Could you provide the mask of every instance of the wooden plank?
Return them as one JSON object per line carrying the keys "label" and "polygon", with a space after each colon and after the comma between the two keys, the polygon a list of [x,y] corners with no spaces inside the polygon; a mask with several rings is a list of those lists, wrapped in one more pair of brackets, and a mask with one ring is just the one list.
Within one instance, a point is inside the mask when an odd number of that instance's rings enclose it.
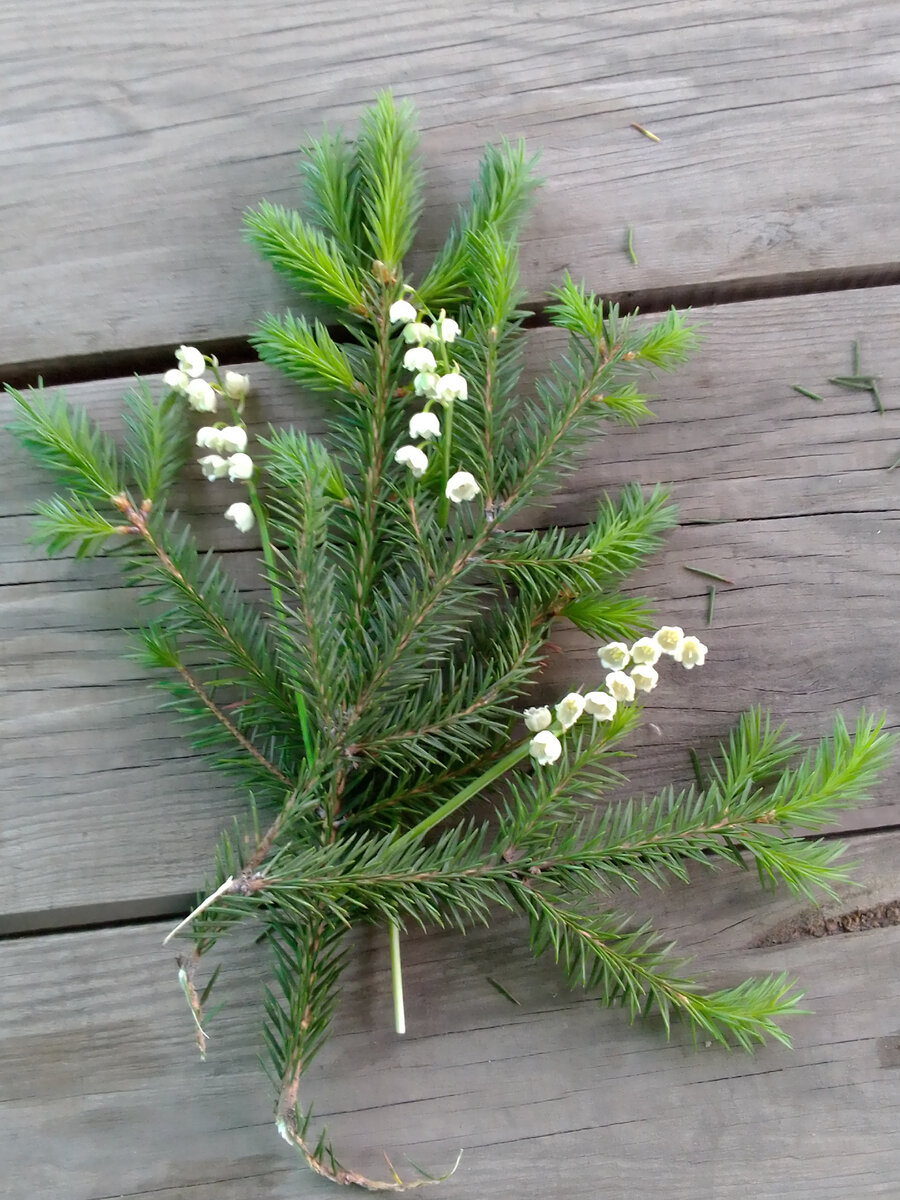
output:
{"label": "wooden plank", "polygon": [[[540,1191],[577,1200],[632,1194],[684,1200],[767,1200],[894,1196],[900,1163],[896,1070],[900,1062],[900,929],[890,928],[759,946],[776,921],[798,912],[795,901],[762,897],[751,875],[729,870],[651,897],[647,909],[720,985],[782,969],[800,978],[813,1014],[790,1023],[796,1049],[765,1048],[751,1057],[702,1046],[696,1051],[679,1027],[666,1045],[656,1022],[629,1028],[622,1013],[603,1011],[586,995],[566,992],[552,962],[532,963],[515,920],[469,935],[411,936],[404,949],[410,1035],[400,1040],[391,1032],[386,947],[378,932],[360,938],[333,1036],[310,1071],[304,1093],[328,1125],[339,1152],[358,1168],[383,1172],[382,1147],[399,1167],[405,1154],[427,1167],[443,1167],[465,1148],[459,1172],[441,1190],[450,1199],[475,1196],[518,1197]],[[239,1200],[248,1193],[275,1200],[328,1195],[279,1140],[272,1125],[269,1086],[255,1062],[261,965],[254,949],[228,950],[218,988],[229,1004],[211,1025],[210,1059],[201,1065],[193,1054],[190,1023],[162,937],[165,925],[17,940],[0,945],[5,1002],[0,1012],[0,1149],[11,1196],[38,1195],[44,1200],[105,1200],[175,1195],[207,1200]],[[853,846],[866,887],[839,900],[836,910],[896,896],[897,834],[858,838]],[[497,977],[521,1003],[515,1007],[489,986],[487,976]]]}
{"label": "wooden plank", "polygon": [[[632,779],[637,792],[691,777],[686,748],[712,749],[743,708],[761,702],[808,739],[825,732],[836,707],[852,719],[861,704],[887,712],[890,728],[898,725],[895,642],[899,473],[883,469],[900,448],[898,408],[880,416],[866,410],[867,397],[831,389],[823,406],[804,399],[784,386],[794,378],[814,384],[845,365],[849,344],[835,343],[834,328],[862,334],[864,361],[884,376],[887,403],[900,363],[894,332],[900,308],[900,288],[794,301],[770,301],[703,311],[707,339],[695,362],[665,384],[657,422],[616,433],[593,445],[579,474],[564,484],[557,515],[566,522],[584,521],[601,490],[632,479],[670,483],[684,522],[635,585],[669,620],[697,630],[712,649],[707,667],[690,675],[671,669],[648,703],[648,722],[636,738]],[[156,698],[135,666],[122,659],[135,618],[134,593],[121,587],[114,562],[46,561],[40,551],[24,545],[30,508],[44,481],[26,459],[11,454],[0,482],[0,617],[6,634],[0,643],[2,746],[0,910],[9,929],[161,912],[160,898],[182,895],[197,886],[220,827],[240,805],[227,784],[187,755],[176,726],[155,711]],[[541,695],[551,699],[569,686],[598,678],[592,644],[579,635],[561,629]],[[184,510],[220,545],[234,548],[243,542],[219,517],[228,486],[195,481],[183,491]],[[320,428],[320,411],[301,404],[259,367],[255,418],[295,419]],[[896,776],[889,778],[868,807],[845,817],[849,829],[893,824],[897,816]],[[70,390],[108,425],[116,413],[124,381],[107,381]],[[685,562],[718,571],[736,582],[718,589],[714,627],[705,631],[706,582],[683,569]],[[240,571],[253,564],[253,552],[229,556]],[[539,334],[534,350],[546,349],[548,334]]]}
{"label": "wooden plank", "polygon": [[[452,21],[437,29],[431,12],[402,2],[333,4],[319,0],[276,12],[269,3],[160,5],[54,0],[0,4],[0,60],[10,99],[0,119],[0,257],[5,274],[0,306],[0,364],[21,364],[213,337],[242,336],[265,308],[281,305],[286,295],[240,241],[240,213],[262,196],[294,203],[296,147],[307,130],[353,122],[378,89],[389,85],[418,103],[431,172],[424,249],[434,248],[467,188],[483,143],[521,133],[543,151],[544,191],[523,252],[530,294],[538,298],[567,266],[608,291],[663,289],[696,282],[766,280],[848,271],[897,278],[894,116],[898,92],[894,58],[899,13],[893,1],[762,0],[747,12],[724,0],[681,5],[522,2],[513,16],[472,0],[454,6]],[[633,227],[638,266],[625,254],[626,227]],[[631,128],[632,121],[648,127],[662,139],[656,145]]]}

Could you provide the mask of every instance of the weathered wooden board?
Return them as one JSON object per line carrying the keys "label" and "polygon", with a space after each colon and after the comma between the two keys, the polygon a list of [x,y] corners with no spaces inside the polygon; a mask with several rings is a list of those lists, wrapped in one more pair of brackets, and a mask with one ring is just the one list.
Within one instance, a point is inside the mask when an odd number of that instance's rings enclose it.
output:
{"label": "weathered wooden board", "polygon": [[[670,483],[684,522],[635,587],[656,599],[666,619],[699,631],[712,649],[708,665],[689,675],[672,667],[648,705],[649,723],[637,739],[632,779],[639,791],[689,776],[686,747],[712,748],[744,707],[762,702],[809,739],[824,732],[836,707],[852,719],[860,705],[887,710],[889,727],[897,726],[896,595],[900,549],[897,494],[900,473],[884,470],[900,447],[897,407],[880,416],[867,410],[868,397],[824,387],[829,399],[822,406],[790,392],[784,381],[798,378],[817,387],[823,376],[842,369],[849,347],[835,341],[833,329],[862,334],[864,361],[883,374],[888,404],[900,364],[895,338],[900,289],[803,300],[766,302],[705,310],[706,341],[695,362],[664,384],[656,423],[614,434],[595,445],[577,477],[565,483],[558,515],[572,524],[585,519],[602,489],[632,479]],[[135,619],[134,592],[123,588],[114,562],[45,561],[41,551],[24,546],[30,508],[44,481],[27,459],[12,453],[0,483],[0,621],[2,788],[0,792],[0,911],[9,929],[164,913],[199,883],[219,829],[239,804],[228,785],[188,756],[176,725],[155,710],[157,699],[138,670],[122,657]],[[563,629],[543,687],[549,698],[566,686],[596,680],[598,667],[588,640]],[[206,534],[233,548],[241,541],[218,515],[229,485],[198,482],[186,488],[183,500]],[[259,412],[320,423],[265,371],[256,367]],[[845,818],[852,829],[896,822],[897,788],[888,779],[871,805]],[[109,381],[69,391],[107,423],[117,413],[123,381]],[[705,632],[706,582],[682,569],[685,562],[715,570],[736,581],[718,588],[714,627]],[[247,569],[254,554],[232,554],[236,567]]]}
{"label": "weathered wooden board", "polygon": [[[296,148],[307,132],[335,122],[350,127],[378,89],[389,86],[418,103],[431,175],[423,249],[433,249],[467,188],[484,142],[523,134],[543,151],[542,170],[548,180],[523,253],[530,292],[536,298],[567,267],[609,291],[660,289],[697,282],[764,280],[851,271],[856,279],[897,275],[896,198],[897,6],[890,0],[759,0],[750,11],[725,0],[680,4],[527,1],[508,11],[464,0],[443,21],[404,2],[333,4],[323,0],[274,8],[266,2],[134,5],[123,0],[8,0],[0,5],[0,57],[8,98],[0,118],[0,267],[0,367],[211,337],[244,336],[255,317],[285,294],[241,242],[240,213],[261,196],[294,202]],[[625,255],[625,227],[633,226],[638,266]],[[656,145],[630,127],[641,122],[662,138]]]}
{"label": "weathered wooden board", "polygon": [[[752,1057],[702,1046],[696,1052],[680,1027],[667,1045],[656,1023],[629,1028],[622,1013],[601,1011],[588,996],[567,993],[552,962],[532,963],[515,920],[469,936],[411,936],[403,949],[410,1035],[401,1040],[392,1035],[385,945],[376,932],[360,939],[333,1036],[314,1065],[304,1090],[350,1164],[380,1174],[383,1147],[399,1167],[404,1156],[438,1169],[466,1149],[458,1174],[442,1188],[448,1198],[545,1194],[579,1200],[630,1195],[689,1200],[768,1200],[895,1196],[900,1163],[896,1069],[900,1066],[900,929],[888,928],[758,946],[799,905],[761,896],[752,876],[729,871],[651,897],[646,911],[708,970],[715,985],[782,970],[800,978],[813,1014],[790,1023],[796,1049],[765,1048]],[[224,1200],[326,1196],[329,1187],[304,1170],[272,1128],[269,1087],[257,1065],[256,1003],[265,971],[256,951],[228,949],[218,988],[230,1003],[211,1025],[210,1057],[204,1066],[193,1052],[190,1022],[159,925],[9,941],[0,947],[5,1004],[0,1009],[0,1196],[49,1200],[107,1200],[168,1195]],[[856,838],[853,849],[866,887],[847,894],[832,911],[897,898],[898,834]],[[502,983],[520,1002],[517,1008],[491,987],[488,975]]]}

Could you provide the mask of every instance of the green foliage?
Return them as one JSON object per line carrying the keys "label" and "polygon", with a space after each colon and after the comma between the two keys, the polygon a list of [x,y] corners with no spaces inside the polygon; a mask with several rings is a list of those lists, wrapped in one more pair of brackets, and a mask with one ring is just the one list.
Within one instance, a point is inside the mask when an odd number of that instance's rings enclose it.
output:
{"label": "green foliage", "polygon": [[76,542],[76,557],[81,558],[96,555],[117,531],[117,526],[104,516],[87,500],[74,491],[66,494],[54,496],[45,501],[38,501],[35,506],[37,518],[34,525],[34,542],[45,545],[48,554],[53,555],[60,553]]}
{"label": "green foliage", "polygon": [[245,220],[248,238],[273,267],[287,277],[308,299],[363,315],[366,308],[360,280],[335,240],[302,220],[298,214],[264,201],[257,210],[248,213]]}
{"label": "green foliage", "polygon": [[390,93],[386,91],[378,97],[374,105],[363,113],[356,145],[356,164],[362,208],[364,234],[373,259],[381,261],[391,275],[398,271],[415,235],[422,204],[422,174],[417,154],[418,138],[413,107],[408,100],[396,106]]}
{"label": "green foliage", "polygon": [[251,342],[262,360],[268,363],[308,389],[328,393],[352,393],[359,390],[352,365],[346,353],[333,339],[324,325],[318,321],[312,322],[287,312],[282,318],[267,314],[251,337]]}
{"label": "green foliage", "polygon": [[78,492],[83,499],[90,502],[106,502],[122,490],[122,478],[116,450],[111,440],[91,422],[84,410],[70,406],[60,397],[48,395],[40,385],[26,397],[21,391],[6,389],[17,405],[17,417],[9,426],[10,431],[40,465],[51,472],[60,486]]}
{"label": "green foliage", "polygon": [[182,399],[172,390],[156,400],[145,381],[138,380],[136,387],[126,394],[124,417],[126,437],[122,455],[125,469],[141,498],[159,501],[169,490],[190,457],[191,445],[187,412]]}
{"label": "green foliage", "polygon": [[[337,1181],[401,1191],[398,1175],[378,1185],[339,1165],[325,1135],[310,1141],[311,1112],[297,1097],[301,1077],[328,1034],[348,952],[344,932],[358,923],[467,929],[504,909],[524,915],[534,952],[556,958],[568,979],[635,1017],[654,1012],[666,1030],[679,1017],[695,1037],[749,1048],[766,1039],[788,1042],[780,1021],[797,1011],[798,991],[780,975],[717,991],[698,984],[651,926],[615,910],[597,911],[596,898],[691,880],[708,869],[756,870],[761,883],[813,898],[846,881],[839,842],[808,837],[869,792],[890,750],[880,722],[862,713],[851,731],[838,717],[832,735],[804,755],[757,710],[746,713],[705,773],[706,785],[610,804],[607,791],[624,785],[625,739],[639,721],[639,708],[622,703],[609,723],[585,717],[565,733],[559,761],[533,768],[516,721],[538,678],[556,622],[565,618],[594,639],[629,641],[650,626],[647,604],[619,592],[621,581],[644,563],[676,519],[663,491],[630,486],[600,500],[596,518],[583,530],[516,528],[517,516],[555,491],[590,438],[613,421],[632,425],[649,414],[642,387],[651,372],[679,365],[696,344],[692,326],[678,313],[640,323],[565,276],[545,312],[569,336],[565,354],[531,387],[520,391],[525,333],[517,235],[537,182],[522,143],[487,149],[472,195],[431,267],[418,282],[405,269],[423,198],[412,109],[384,94],[362,119],[356,141],[328,133],[308,145],[302,172],[304,214],[263,202],[247,219],[248,238],[306,297],[333,310],[340,334],[305,316],[267,314],[252,338],[261,358],[303,387],[335,399],[322,434],[273,428],[251,450],[258,472],[247,493],[262,545],[265,600],[241,596],[218,555],[204,551],[164,501],[190,449],[184,402],[171,389],[159,402],[142,383],[127,397],[123,449],[59,399],[15,392],[17,438],[66,490],[39,505],[37,535],[53,554],[73,544],[80,555],[95,553],[124,528],[131,537],[126,572],[149,611],[134,657],[157,676],[193,747],[229,776],[247,799],[247,816],[222,832],[206,896],[186,924],[198,959],[243,917],[257,922],[272,959],[264,1006],[267,1063],[278,1089],[278,1128],[317,1172]],[[391,306],[404,298],[430,321],[446,307],[461,329],[453,342],[432,341],[440,374],[459,369],[469,398],[435,407],[442,429],[420,478],[395,460],[418,402]],[[472,472],[481,489],[474,501],[450,505],[446,481],[458,469]],[[206,998],[182,981],[198,1029]],[[472,801],[490,808],[484,825],[466,811]]]}

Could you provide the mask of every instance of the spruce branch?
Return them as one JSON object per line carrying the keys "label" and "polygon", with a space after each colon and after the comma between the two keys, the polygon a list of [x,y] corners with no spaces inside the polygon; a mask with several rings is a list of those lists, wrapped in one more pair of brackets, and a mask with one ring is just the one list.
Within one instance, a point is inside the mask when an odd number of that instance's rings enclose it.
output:
{"label": "spruce branch", "polygon": [[[761,883],[810,898],[848,882],[839,841],[808,836],[868,794],[891,749],[880,720],[863,713],[851,729],[838,717],[830,736],[805,753],[758,709],[744,715],[696,786],[607,804],[608,789],[625,784],[626,738],[641,717],[634,695],[664,682],[662,662],[702,667],[708,648],[675,626],[647,636],[648,605],[620,594],[621,580],[645,562],[675,518],[664,492],[631,486],[600,500],[596,517],[584,529],[513,530],[511,519],[555,490],[591,436],[613,421],[634,424],[647,416],[646,379],[680,364],[697,344],[691,320],[673,310],[654,321],[637,320],[566,276],[550,297],[549,319],[569,335],[565,352],[524,396],[521,383],[526,320],[517,235],[537,182],[522,142],[487,149],[471,194],[431,267],[417,283],[404,268],[421,211],[423,180],[412,109],[384,92],[362,119],[354,141],[328,132],[305,147],[302,213],[264,202],[246,217],[247,237],[302,295],[329,308],[340,332],[302,314],[265,315],[252,338],[260,356],[300,386],[333,399],[321,437],[286,427],[255,440],[242,415],[250,381],[193,347],[180,346],[160,399],[141,381],[127,398],[122,449],[77,410],[42,392],[10,392],[19,410],[12,432],[65,490],[39,504],[37,534],[50,550],[94,554],[126,536],[127,578],[155,608],[140,634],[139,662],[155,671],[193,746],[230,775],[247,801],[246,813],[224,828],[196,906],[170,933],[194,943],[178,970],[201,1054],[207,1052],[208,1000],[218,970],[202,990],[194,979],[203,956],[242,919],[254,919],[271,954],[263,1029],[280,1133],[315,1172],[336,1183],[394,1192],[436,1181],[432,1177],[372,1179],[342,1164],[300,1093],[306,1070],[329,1033],[351,944],[345,932],[362,924],[389,928],[396,985],[401,928],[470,930],[507,910],[525,915],[534,952],[555,957],[572,985],[597,989],[601,1002],[686,1023],[693,1036],[749,1048],[768,1039],[788,1042],[781,1021],[798,1011],[799,994],[782,975],[719,990],[700,985],[655,930],[613,909],[617,894],[693,880],[701,871],[756,868]],[[224,514],[242,534],[259,531],[265,602],[243,598],[213,552],[203,554],[183,521],[165,512],[166,494],[190,452],[189,409],[208,414],[196,434],[204,475],[243,487]],[[606,643],[592,687],[522,710],[561,618]]]}

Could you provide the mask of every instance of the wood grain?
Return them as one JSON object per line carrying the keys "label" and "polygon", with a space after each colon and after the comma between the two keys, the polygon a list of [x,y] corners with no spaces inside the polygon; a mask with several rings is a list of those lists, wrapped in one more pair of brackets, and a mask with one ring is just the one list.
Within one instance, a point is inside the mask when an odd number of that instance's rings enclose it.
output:
{"label": "wood grain", "polygon": [[[466,937],[438,934],[405,939],[404,957],[410,1032],[404,1040],[392,1035],[386,945],[377,932],[359,938],[335,1030],[308,1077],[305,1090],[347,1160],[364,1169],[383,1171],[382,1147],[399,1167],[405,1154],[427,1167],[444,1167],[465,1147],[460,1172],[441,1189],[448,1200],[474,1196],[665,1197],[669,1200],[814,1200],[895,1195],[900,1159],[896,1071],[900,1063],[900,929],[888,928],[753,948],[774,924],[799,913],[796,901],[762,896],[752,876],[729,870],[651,897],[645,909],[718,985],[782,970],[800,979],[813,1015],[793,1019],[794,1051],[767,1047],[751,1057],[701,1045],[696,1051],[681,1027],[666,1044],[656,1021],[630,1028],[621,1012],[600,1010],[588,995],[565,992],[552,962],[532,963],[515,920]],[[0,1197],[72,1200],[182,1196],[200,1200],[272,1200],[329,1195],[329,1187],[305,1171],[274,1133],[268,1085],[256,1063],[258,998],[265,971],[257,949],[229,947],[218,988],[229,1004],[211,1024],[210,1059],[196,1061],[189,1020],[162,937],[165,925],[7,941],[0,948],[5,1000],[0,1012]],[[855,838],[853,853],[866,886],[839,899],[834,910],[897,897],[898,834]],[[486,976],[496,977],[521,1002],[516,1007],[490,987]]]}
{"label": "wood grain", "polygon": [[[633,786],[638,792],[690,777],[687,747],[711,751],[742,709],[760,702],[809,740],[826,731],[836,707],[852,720],[861,705],[887,712],[888,727],[897,728],[896,590],[900,568],[899,473],[884,469],[900,449],[897,397],[900,357],[896,336],[900,288],[836,296],[764,302],[700,311],[706,339],[695,361],[662,384],[657,420],[637,430],[622,430],[592,445],[579,474],[564,484],[555,516],[573,525],[588,518],[601,491],[631,480],[668,483],[683,522],[635,585],[669,620],[697,630],[712,649],[707,667],[689,675],[672,667],[648,705],[648,720],[634,743]],[[138,670],[122,657],[135,621],[134,594],[121,586],[114,562],[46,561],[41,551],[24,545],[30,507],[43,490],[43,478],[23,456],[11,453],[0,481],[0,675],[5,687],[0,702],[0,910],[8,930],[172,912],[200,882],[218,831],[240,804],[228,785],[187,754],[176,726],[155,710],[157,699]],[[229,485],[211,486],[195,478],[182,493],[183,507],[204,535],[226,547],[237,574],[246,574],[256,556],[219,516]],[[864,364],[882,375],[887,414],[869,412],[868,397],[823,385],[827,401],[819,405],[789,391],[792,379],[818,387],[826,376],[847,368],[850,338],[862,337]],[[561,689],[596,680],[598,667],[589,641],[563,628],[539,695],[553,699]],[[321,428],[321,413],[257,366],[256,418],[295,419],[312,429]],[[894,824],[897,818],[896,772],[863,810],[845,816],[848,829]],[[126,380],[73,387],[68,395],[111,425]],[[716,571],[736,582],[718,589],[714,627],[705,630],[706,582],[684,570],[685,562]],[[532,367],[553,339],[544,332],[533,337]]]}
{"label": "wood grain", "polygon": [[[682,4],[526,0],[510,11],[464,0],[442,17],[402,2],[332,4],[322,0],[273,6],[263,2],[134,5],[124,0],[8,0],[0,5],[0,62],[9,99],[0,116],[0,265],[0,365],[29,364],[180,341],[242,336],[265,308],[282,305],[285,293],[241,241],[240,212],[262,196],[296,202],[296,149],[308,130],[353,122],[378,89],[390,86],[419,105],[430,178],[422,252],[431,251],[466,193],[483,143],[520,134],[543,151],[541,170],[548,181],[522,253],[530,296],[538,299],[566,267],[608,292],[654,291],[692,283],[814,278],[821,271],[879,280],[900,270],[895,193],[898,9],[892,0],[760,0],[749,9],[721,0]],[[627,226],[633,227],[638,266],[624,252]],[[651,128],[662,140],[656,145],[631,128],[632,121]]]}

